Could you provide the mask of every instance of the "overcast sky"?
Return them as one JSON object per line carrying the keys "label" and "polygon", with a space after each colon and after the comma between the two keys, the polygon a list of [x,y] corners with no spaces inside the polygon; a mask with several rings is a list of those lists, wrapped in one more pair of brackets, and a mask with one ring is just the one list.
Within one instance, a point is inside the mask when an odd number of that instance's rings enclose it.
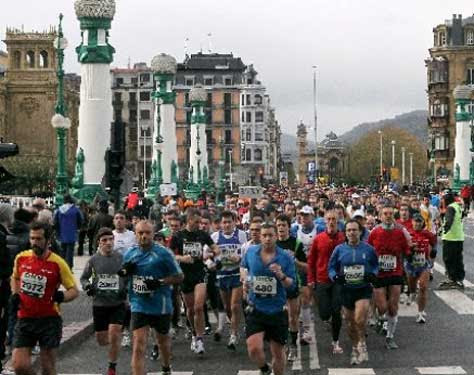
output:
{"label": "overcast sky", "polygon": [[[253,63],[268,90],[284,132],[295,134],[297,123],[301,120],[313,124],[313,102],[312,65],[318,66],[317,102],[320,139],[332,129],[339,135],[361,122],[379,120],[412,110],[426,108],[426,74],[424,61],[432,44],[432,28],[459,13],[465,18],[474,13],[473,0],[356,0],[198,0],[165,1],[161,0],[117,0],[117,12],[112,25],[110,42],[117,51],[112,66],[125,67],[129,60],[150,62],[153,56],[162,52],[174,55],[179,62],[184,58],[184,38],[189,38],[189,52],[208,51],[208,33],[212,33],[212,51],[240,56],[247,65]],[[64,13],[64,32],[71,45],[66,51],[66,69],[70,72],[80,72],[74,49],[79,43],[80,31],[71,0],[2,0],[0,11],[0,37],[4,39],[6,26],[40,30],[57,23],[58,12]],[[0,49],[6,49],[1,42]]]}

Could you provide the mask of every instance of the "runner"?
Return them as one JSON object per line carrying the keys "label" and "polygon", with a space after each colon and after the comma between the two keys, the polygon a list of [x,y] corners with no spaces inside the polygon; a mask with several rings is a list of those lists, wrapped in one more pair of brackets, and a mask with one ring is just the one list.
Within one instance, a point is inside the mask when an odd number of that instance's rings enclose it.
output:
{"label": "runner", "polygon": [[347,222],[345,227],[346,231],[347,243],[341,244],[336,247],[329,261],[328,269],[329,277],[331,280],[342,286],[341,295],[342,304],[344,308],[344,316],[348,324],[348,333],[352,343],[352,350],[350,360],[351,365],[355,365],[369,360],[368,355],[365,332],[372,294],[372,287],[369,283],[375,281],[378,268],[378,261],[373,247],[365,243],[360,240],[362,227],[358,221],[352,219]]}
{"label": "runner", "polygon": [[[261,228],[262,245],[251,246],[243,257],[241,265],[242,269],[241,280],[245,282],[245,288],[249,298],[248,314],[246,316],[246,325],[247,347],[250,359],[257,365],[262,375],[271,375],[273,367],[273,375],[283,375],[285,370],[285,356],[284,347],[287,343],[288,329],[288,317],[284,309],[287,299],[286,291],[294,286],[295,280],[295,264],[291,257],[283,250],[276,246],[277,232],[274,224],[264,223]],[[264,348],[264,338],[269,339],[272,356],[272,365],[266,363]]]}
{"label": "runner", "polygon": [[[97,341],[100,346],[105,346],[110,344],[108,355],[108,370],[107,375],[115,375],[120,346],[121,332],[124,323],[126,312],[125,302],[126,300],[126,279],[118,277],[117,273],[121,268],[123,256],[120,252],[114,250],[114,233],[108,228],[100,228],[97,235],[98,250],[88,261],[80,278],[81,285],[87,295],[93,297],[93,315],[94,327]],[[113,219],[117,218],[118,212]]]}
{"label": "runner", "polygon": [[127,229],[127,216],[125,212],[120,210],[115,213],[113,221],[114,225],[113,236],[114,236],[113,241],[114,251],[118,251],[123,255],[128,249],[136,245],[136,238],[134,232]]}
{"label": "runner", "polygon": [[153,224],[145,220],[138,222],[135,229],[138,245],[128,250],[123,257],[122,269],[118,272],[119,276],[127,276],[129,281],[129,296],[132,314],[131,325],[133,333],[133,346],[131,366],[133,375],[143,375],[145,371],[145,351],[148,339],[149,328],[153,328],[156,332],[159,344],[162,369],[162,375],[171,375],[171,339],[169,333],[172,311],[171,286],[180,283],[183,279],[182,271],[169,250],[153,243]]}
{"label": "runner", "polygon": [[426,323],[426,314],[425,309],[427,301],[427,291],[430,275],[430,259],[434,259],[436,255],[435,247],[438,239],[428,230],[424,228],[425,224],[424,219],[420,214],[416,214],[413,218],[413,230],[410,232],[413,245],[413,249],[404,266],[408,276],[408,283],[410,290],[410,297],[413,303],[416,295],[418,285],[418,297],[417,301],[418,307],[418,313],[416,319],[417,323]]}
{"label": "runner", "polygon": [[[191,350],[199,355],[203,355],[205,351],[204,347],[203,338],[205,326],[203,307],[206,299],[206,266],[204,262],[206,257],[214,257],[219,254],[219,250],[212,240],[208,233],[199,230],[200,214],[197,210],[190,208],[187,211],[185,228],[173,236],[169,247],[177,254],[176,258],[182,267],[184,275],[184,280],[181,286],[188,319],[192,327],[193,335],[191,345]],[[209,254],[204,254],[203,250],[206,244],[209,248]]]}
{"label": "runner", "polygon": [[[39,342],[42,374],[47,375],[56,375],[56,357],[62,334],[62,320],[60,316],[59,304],[74,300],[79,294],[74,278],[70,269],[64,259],[49,250],[52,233],[52,227],[45,223],[35,222],[30,225],[30,244],[32,249],[19,253],[15,259],[13,273],[11,279],[11,303],[13,312],[18,318],[15,326],[13,346],[13,367],[16,374],[35,374],[31,362],[31,350]],[[66,289],[64,292],[57,289],[61,285]]]}
{"label": "runner", "polygon": [[[394,340],[394,334],[396,329],[398,318],[398,310],[401,288],[403,281],[403,276],[402,257],[409,255],[410,250],[407,238],[402,228],[398,227],[394,221],[393,214],[394,210],[392,206],[387,205],[382,208],[381,215],[382,223],[371,231],[369,237],[368,244],[374,247],[379,260],[379,270],[376,282],[372,283],[375,289],[374,294],[375,303],[380,318],[387,313],[387,323],[386,346],[389,349],[397,349],[398,346]],[[378,325],[383,327],[383,321],[380,319]]]}
{"label": "runner", "polygon": [[[221,266],[217,273],[217,279],[221,297],[227,316],[231,322],[231,331],[227,347],[234,351],[238,342],[238,332],[241,314],[242,289],[242,285],[240,281],[239,265],[241,260],[241,246],[246,243],[246,234],[238,229],[236,229],[235,222],[235,215],[230,211],[224,211],[221,215],[221,230],[212,234],[211,238],[218,247],[220,254],[219,258]],[[219,314],[220,321],[222,314]]]}
{"label": "runner", "polygon": [[[291,218],[282,214],[276,217],[277,234],[278,238],[277,245],[280,248],[285,250],[295,261],[296,269],[304,270],[306,267],[306,256],[305,256],[302,243],[294,237],[290,235]],[[297,357],[297,340],[299,328],[299,289],[298,282],[296,279],[295,287],[287,291],[287,300],[289,324],[290,344],[288,347],[288,353],[287,360],[291,362],[295,361]]]}
{"label": "runner", "polygon": [[326,224],[326,230],[318,235],[313,242],[308,257],[308,287],[315,292],[318,302],[318,306],[319,314],[322,320],[327,322],[331,321],[332,341],[332,354],[341,354],[343,351],[339,344],[339,336],[342,323],[341,310],[341,298],[340,300],[341,289],[340,285],[332,282],[328,274],[328,264],[332,253],[336,246],[344,242],[345,237],[343,232],[338,231],[338,219],[337,214],[333,211],[328,211],[325,216]]}

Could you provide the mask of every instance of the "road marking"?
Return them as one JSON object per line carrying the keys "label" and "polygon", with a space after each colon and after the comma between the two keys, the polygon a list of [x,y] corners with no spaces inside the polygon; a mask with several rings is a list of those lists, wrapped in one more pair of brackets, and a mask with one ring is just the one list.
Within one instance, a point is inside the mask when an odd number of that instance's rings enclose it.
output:
{"label": "road marking", "polygon": [[[172,374],[175,375],[191,375],[194,373],[191,371],[172,371]],[[146,374],[149,375],[160,375],[163,373],[161,372],[150,372]]]}
{"label": "road marking", "polygon": [[312,343],[311,341],[309,351],[310,365],[310,369],[312,370],[316,369],[320,369],[319,357],[318,355],[317,342],[315,332],[314,320],[311,320],[310,327],[310,332],[312,339]]}
{"label": "road marking", "polygon": [[468,374],[464,371],[462,367],[456,366],[441,366],[439,367],[416,367],[416,371],[417,370],[419,374],[428,375],[455,375]]}
{"label": "road marking", "polygon": [[328,375],[375,375],[374,369],[370,368],[329,368],[328,371]]}
{"label": "road marking", "polygon": [[457,290],[441,290],[433,292],[440,298],[452,309],[461,315],[474,315],[474,301],[468,297],[463,293]]}
{"label": "road marking", "polygon": [[472,239],[474,239],[474,236],[465,234],[465,237]]}
{"label": "road marking", "polygon": [[301,353],[301,345],[299,340],[297,340],[297,359],[293,362],[292,366],[292,370],[295,371],[300,371],[302,370]]}
{"label": "road marking", "polygon": [[[446,270],[444,266],[437,262],[435,262],[434,265],[434,269],[438,272],[442,273],[444,275],[446,272]],[[474,284],[467,280],[462,281],[464,282],[465,287],[469,288],[473,288],[474,286]]]}
{"label": "road marking", "polygon": [[238,375],[259,375],[262,373],[258,370],[239,370]]}

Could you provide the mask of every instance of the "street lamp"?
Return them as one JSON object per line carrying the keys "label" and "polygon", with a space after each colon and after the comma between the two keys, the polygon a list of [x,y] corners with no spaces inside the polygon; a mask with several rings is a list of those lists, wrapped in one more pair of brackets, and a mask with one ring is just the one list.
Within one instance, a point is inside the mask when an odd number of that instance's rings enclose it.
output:
{"label": "street lamp", "polygon": [[405,170],[405,156],[406,148],[404,147],[401,148],[402,152],[402,185],[405,185],[405,175],[406,177]]}
{"label": "street lamp", "polygon": [[392,149],[392,168],[396,167],[395,166],[395,149],[396,141],[394,140],[391,141]]}
{"label": "street lamp", "polygon": [[378,130],[378,133],[380,137],[380,175],[382,178],[383,174],[383,134],[381,130]]}
{"label": "street lamp", "polygon": [[220,159],[218,163],[219,167],[219,179],[217,187],[218,195],[218,201],[220,202],[224,202],[224,192],[225,188],[224,173],[225,158],[224,149],[224,141],[222,137],[222,135],[219,140],[219,144],[221,148],[221,154]]}
{"label": "street lamp", "polygon": [[413,152],[411,152],[409,153],[410,163],[410,185],[414,184],[413,183]]}
{"label": "street lamp", "polygon": [[318,149],[317,128],[317,112],[316,93],[317,85],[316,80],[317,66],[312,66],[313,70],[313,87],[314,115],[314,119],[315,151],[315,185],[319,183],[319,172],[318,153]]}
{"label": "street lamp", "polygon": [[51,119],[51,123],[56,132],[57,140],[57,167],[56,176],[55,199],[56,206],[63,205],[64,197],[68,190],[68,180],[66,168],[66,154],[67,152],[65,143],[66,135],[66,131],[70,128],[71,124],[70,120],[66,116],[66,108],[64,98],[64,82],[63,84],[64,74],[63,66],[64,58],[64,50],[67,46],[67,40],[63,37],[62,24],[63,15],[59,14],[59,20],[58,35],[54,42],[56,50],[58,62],[57,71],[58,86],[57,93],[57,99],[55,107],[55,113]]}
{"label": "street lamp", "polygon": [[228,150],[229,154],[229,175],[230,191],[234,190],[233,189],[233,179],[232,166],[232,162],[233,150],[231,149]]}

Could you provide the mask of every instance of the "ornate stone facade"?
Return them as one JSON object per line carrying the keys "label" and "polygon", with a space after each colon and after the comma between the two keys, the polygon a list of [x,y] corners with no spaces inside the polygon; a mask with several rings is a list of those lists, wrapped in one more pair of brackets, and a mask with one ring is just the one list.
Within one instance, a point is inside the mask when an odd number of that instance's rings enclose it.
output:
{"label": "ornate stone facade", "polygon": [[[56,55],[53,43],[56,36],[54,28],[44,32],[25,32],[8,28],[4,42],[7,46],[8,58],[8,65],[4,79],[0,77],[0,136],[7,142],[13,142],[19,145],[21,156],[30,157],[43,157],[53,164],[56,157],[56,136],[50,120],[54,114],[57,91],[56,64]],[[66,83],[65,97],[67,108],[67,115],[70,119],[72,125],[68,133],[67,141],[68,161],[71,167],[74,162],[77,138],[79,96],[77,91],[71,90],[72,86]]]}

